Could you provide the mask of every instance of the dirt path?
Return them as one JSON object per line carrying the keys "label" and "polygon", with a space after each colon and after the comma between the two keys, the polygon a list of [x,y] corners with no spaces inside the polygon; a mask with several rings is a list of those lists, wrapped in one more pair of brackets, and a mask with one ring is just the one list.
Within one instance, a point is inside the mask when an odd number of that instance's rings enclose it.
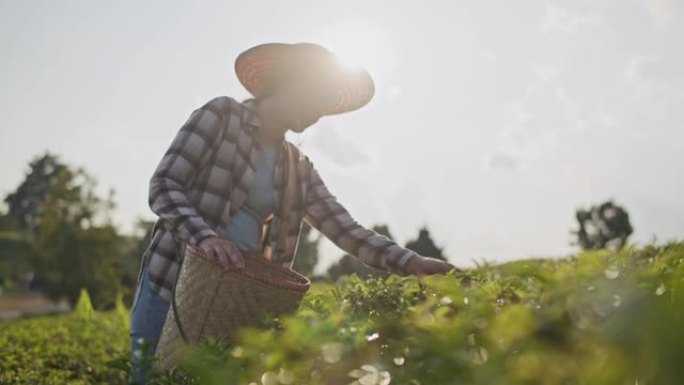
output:
{"label": "dirt path", "polygon": [[70,311],[69,303],[64,299],[58,302],[54,302],[43,295],[39,293],[29,293],[10,297],[0,297],[0,320],[9,320],[38,315],[42,315]]}

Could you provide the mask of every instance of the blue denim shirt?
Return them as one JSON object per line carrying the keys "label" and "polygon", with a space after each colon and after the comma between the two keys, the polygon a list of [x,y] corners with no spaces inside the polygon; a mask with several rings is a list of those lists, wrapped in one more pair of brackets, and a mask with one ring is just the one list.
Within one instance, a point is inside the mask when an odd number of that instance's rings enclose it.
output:
{"label": "blue denim shirt", "polygon": [[273,181],[272,174],[275,161],[277,155],[278,147],[265,145],[261,145],[261,155],[257,161],[254,187],[253,187],[245,201],[237,212],[230,220],[227,225],[227,237],[237,244],[238,248],[242,250],[256,251],[260,249],[260,241],[259,237],[263,220],[273,211],[274,207],[275,191],[273,187]]}

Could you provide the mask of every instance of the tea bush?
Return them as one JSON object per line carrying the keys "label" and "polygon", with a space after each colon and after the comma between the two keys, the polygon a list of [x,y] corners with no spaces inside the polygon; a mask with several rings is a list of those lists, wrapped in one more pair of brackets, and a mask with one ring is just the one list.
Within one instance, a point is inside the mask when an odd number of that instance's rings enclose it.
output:
{"label": "tea bush", "polygon": [[128,311],[123,308],[119,298],[117,310],[108,312],[94,312],[87,292],[83,291],[73,313],[0,323],[0,384],[34,385],[39,384],[124,384],[126,373],[107,364],[115,357],[120,357],[130,351],[128,339]]}
{"label": "tea bush", "polygon": [[[152,384],[365,384],[527,384],[562,385],[579,384],[680,384],[683,370],[680,363],[684,350],[684,242],[657,246],[627,247],[618,252],[593,251],[558,260],[526,260],[497,265],[486,265],[461,273],[420,277],[391,276],[363,281],[351,275],[334,284],[317,283],[305,297],[297,313],[274,320],[268,329],[243,328],[238,344],[230,345],[212,339],[185,349],[184,358],[176,370],[154,376]],[[127,328],[120,314],[93,312],[88,319],[72,315],[13,322],[0,331],[0,383],[121,383],[130,366]]]}

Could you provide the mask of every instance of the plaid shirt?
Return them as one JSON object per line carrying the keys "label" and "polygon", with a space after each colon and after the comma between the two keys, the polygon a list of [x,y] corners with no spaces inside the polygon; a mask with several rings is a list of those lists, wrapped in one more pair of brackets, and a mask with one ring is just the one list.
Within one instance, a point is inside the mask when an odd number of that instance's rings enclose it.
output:
{"label": "plaid shirt", "polygon": [[[172,286],[179,269],[183,256],[178,254],[171,231],[175,233],[179,241],[197,245],[204,237],[215,236],[226,238],[225,226],[247,197],[255,182],[255,165],[261,150],[261,144],[255,135],[262,125],[252,100],[240,102],[229,96],[217,96],[192,112],[187,120],[180,128],[150,179],[149,190],[149,207],[159,217],[154,226],[152,238],[142,257],[138,279],[139,284],[144,266],[147,262],[150,286],[165,299],[170,300]],[[300,152],[295,145],[283,139],[273,171],[276,209],[262,231],[262,252],[269,246],[271,251],[270,261],[286,268],[292,268],[303,219],[318,230],[339,247],[368,265],[406,276],[405,264],[417,253],[400,246],[385,236],[360,225],[329,191],[308,157]],[[296,155],[296,187],[284,245],[278,243],[283,208],[281,204],[287,164],[284,160],[287,145],[292,146]]]}

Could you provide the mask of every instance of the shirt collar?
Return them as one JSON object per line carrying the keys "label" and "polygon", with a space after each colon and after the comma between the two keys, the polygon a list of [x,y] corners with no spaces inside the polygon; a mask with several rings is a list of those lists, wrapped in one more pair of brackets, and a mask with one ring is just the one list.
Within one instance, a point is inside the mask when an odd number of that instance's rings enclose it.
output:
{"label": "shirt collar", "polygon": [[254,99],[248,99],[241,104],[246,107],[242,119],[243,122],[248,124],[257,128],[261,127],[262,123],[256,107],[256,103]]}

